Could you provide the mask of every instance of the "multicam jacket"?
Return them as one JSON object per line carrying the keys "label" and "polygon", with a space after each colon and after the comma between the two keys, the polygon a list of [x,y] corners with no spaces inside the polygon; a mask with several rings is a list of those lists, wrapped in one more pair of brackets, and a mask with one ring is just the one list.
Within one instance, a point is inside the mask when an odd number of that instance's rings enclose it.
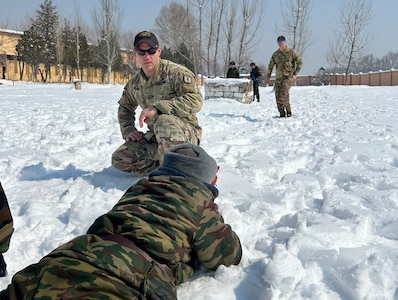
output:
{"label": "multicam jacket", "polygon": [[276,64],[276,75],[275,80],[287,79],[291,79],[293,75],[297,75],[301,69],[302,65],[302,60],[298,53],[292,48],[286,47],[284,51],[277,50],[273,54],[270,60],[268,67],[267,79],[270,79],[272,71]]}
{"label": "multicam jacket", "polygon": [[[119,101],[118,115],[120,127],[123,138],[133,131],[137,130],[135,126],[135,110],[139,106],[143,109],[150,107],[154,107],[158,110],[159,114],[171,114],[183,119],[194,128],[198,139],[201,140],[202,130],[198,122],[196,115],[201,109],[203,104],[203,99],[196,82],[195,76],[190,70],[183,66],[161,58],[159,67],[151,78],[147,79],[142,70],[139,74],[135,75],[125,86],[121,99]],[[151,119],[148,125],[149,131],[145,138],[150,139],[153,135],[153,126],[157,118]]]}
{"label": "multicam jacket", "polygon": [[[242,250],[239,238],[229,225],[225,224],[214,201],[218,193],[216,188],[206,185],[193,178],[186,178],[174,170],[161,168],[150,174],[148,179],[143,179],[128,189],[116,205],[107,213],[97,219],[88,230],[87,234],[78,237],[54,250],[38,263],[30,266],[15,274],[9,287],[0,293],[0,299],[158,299],[176,299],[176,285],[186,281],[193,273],[197,263],[213,271],[220,265],[238,264],[241,258]],[[132,241],[152,257],[152,262],[124,243],[119,243],[106,237],[110,235]],[[162,264],[168,266],[166,271]]]}
{"label": "multicam jacket", "polygon": [[5,193],[1,184],[0,182],[0,253],[3,253],[7,251],[9,247],[10,239],[14,230],[13,227],[13,221],[9,206],[7,200]]}

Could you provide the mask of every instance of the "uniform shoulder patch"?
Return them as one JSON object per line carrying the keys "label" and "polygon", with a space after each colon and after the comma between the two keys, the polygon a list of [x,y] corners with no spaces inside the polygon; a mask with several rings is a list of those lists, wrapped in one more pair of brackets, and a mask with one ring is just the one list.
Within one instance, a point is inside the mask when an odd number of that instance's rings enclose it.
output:
{"label": "uniform shoulder patch", "polygon": [[189,84],[193,83],[192,82],[192,78],[190,76],[184,75],[183,78],[184,83]]}

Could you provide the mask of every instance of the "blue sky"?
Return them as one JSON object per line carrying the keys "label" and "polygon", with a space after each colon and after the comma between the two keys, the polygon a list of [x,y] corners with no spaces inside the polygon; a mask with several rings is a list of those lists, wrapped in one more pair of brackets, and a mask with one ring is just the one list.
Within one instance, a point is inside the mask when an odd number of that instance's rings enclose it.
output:
{"label": "blue sky", "polygon": [[[321,67],[327,67],[326,56],[329,46],[329,40],[333,39],[333,32],[337,27],[340,6],[346,0],[335,0],[331,1],[319,0],[312,0],[312,10],[309,24],[314,42],[306,51],[303,58],[303,67],[301,75],[314,74]],[[396,14],[398,10],[398,0],[373,0],[373,10],[375,15],[372,25],[374,37],[368,48],[368,53],[378,57],[386,55],[389,51],[398,52],[398,34],[396,29],[398,25]],[[169,4],[172,0],[137,1],[127,0],[119,0],[123,11],[123,30],[139,31],[154,28],[154,20],[158,15],[162,6]],[[281,1],[275,0],[266,0],[264,6],[263,26],[261,30],[260,39],[256,52],[252,59],[258,64],[268,65],[270,57],[277,48],[275,40],[279,33],[275,32],[277,24],[282,25]],[[7,24],[13,29],[17,26],[24,23],[26,16],[32,16],[44,0],[0,0],[1,7],[0,16],[0,25]],[[59,0],[53,0],[59,13],[64,17],[73,20],[76,5],[80,8],[82,17],[91,23],[91,14],[95,5],[99,5],[99,0],[75,0],[71,1]],[[185,3],[185,0],[178,0],[178,2]]]}

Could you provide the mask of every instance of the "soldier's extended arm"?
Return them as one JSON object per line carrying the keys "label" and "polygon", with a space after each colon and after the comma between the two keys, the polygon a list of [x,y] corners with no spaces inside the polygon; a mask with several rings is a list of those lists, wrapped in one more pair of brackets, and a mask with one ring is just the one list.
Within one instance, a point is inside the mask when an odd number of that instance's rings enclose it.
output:
{"label": "soldier's extended arm", "polygon": [[297,75],[300,71],[302,67],[302,59],[299,54],[295,51],[295,58],[294,56],[295,64],[295,68],[293,72],[293,75]]}
{"label": "soldier's extended arm", "polygon": [[242,254],[242,249],[239,238],[229,225],[224,223],[222,216],[218,213],[216,204],[210,203],[204,210],[201,224],[196,236],[194,250],[196,252],[198,260],[206,269],[215,270],[220,265],[229,266],[233,264],[239,264]]}

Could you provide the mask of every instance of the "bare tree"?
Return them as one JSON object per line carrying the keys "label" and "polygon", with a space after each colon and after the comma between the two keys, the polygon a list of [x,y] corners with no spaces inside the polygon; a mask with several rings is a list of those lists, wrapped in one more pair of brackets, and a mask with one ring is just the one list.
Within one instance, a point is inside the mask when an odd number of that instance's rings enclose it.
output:
{"label": "bare tree", "polygon": [[240,32],[238,34],[239,45],[238,46],[238,61],[244,63],[244,62],[248,63],[247,59],[248,59],[259,40],[259,31],[261,27],[261,24],[263,12],[263,2],[261,1],[259,2],[255,0],[243,0],[241,8],[241,20],[238,21],[242,24]]}
{"label": "bare tree", "polygon": [[218,59],[219,55],[218,55],[220,43],[221,42],[223,41],[220,37],[222,26],[223,20],[223,16],[225,19],[225,15],[224,11],[226,10],[227,2],[226,0],[219,0],[219,1],[216,6],[216,10],[218,10],[218,18],[216,19],[215,36],[215,45],[213,63],[214,70],[214,74],[218,74],[218,67],[217,69]]}
{"label": "bare tree", "polygon": [[197,17],[199,24],[199,32],[198,45],[200,53],[199,60],[199,70],[203,79],[203,64],[202,55],[203,35],[203,7],[206,0],[196,0],[197,4],[198,12],[198,19]]}
{"label": "bare tree", "polygon": [[123,32],[120,39],[120,44],[122,48],[126,50],[127,56],[127,64],[125,72],[127,74],[133,74],[136,70],[136,60],[133,54],[134,44],[134,39],[136,34],[134,31],[130,30],[129,31]]}
{"label": "bare tree", "polygon": [[186,0],[186,6],[184,9],[180,3],[173,2],[168,6],[162,8],[160,14],[155,22],[157,28],[155,31],[163,42],[174,51],[179,51],[182,43],[189,49],[190,61],[193,61],[195,74],[204,74],[204,70],[203,66],[206,65],[206,71],[207,75],[219,75],[220,65],[225,67],[226,63],[231,57],[232,53],[239,63],[247,63],[252,53],[255,46],[261,37],[258,33],[261,27],[262,13],[263,11],[262,6],[263,2],[256,0],[234,0],[230,1],[224,0]]}
{"label": "bare tree", "polygon": [[[347,0],[340,9],[340,30],[335,33],[335,40],[330,43],[330,49],[327,58],[328,62],[332,64],[337,68],[342,68],[347,75],[351,72],[351,67],[359,61],[363,54],[366,47],[369,43],[371,39],[371,35],[369,28],[373,18],[373,10],[371,0]],[[345,78],[345,84],[347,83],[348,75]]]}
{"label": "bare tree", "polygon": [[292,41],[292,48],[298,52],[300,56],[303,56],[305,50],[311,43],[311,32],[308,28],[308,23],[310,18],[310,14],[312,9],[311,4],[311,0],[285,0],[285,8],[282,2],[281,7],[283,12],[283,28],[282,33],[289,37],[289,40]]}
{"label": "bare tree", "polygon": [[59,24],[56,30],[56,55],[58,74],[58,83],[60,83],[61,82],[62,72],[61,73],[62,68],[62,64],[64,56],[64,48],[63,39],[62,37],[64,28],[63,28],[62,24]]}
{"label": "bare tree", "polygon": [[[169,6],[163,6],[158,17],[155,20],[156,29],[154,31],[163,42],[165,46],[178,53],[194,65],[195,65],[194,61],[184,53],[181,50],[181,44],[185,45],[189,49],[194,49],[192,42],[192,38],[197,31],[196,22],[193,16],[190,14],[188,9],[181,4],[175,1],[172,1]],[[191,30],[187,30],[188,27]]]}
{"label": "bare tree", "polygon": [[76,33],[75,31],[76,41],[76,63],[77,67],[78,79],[81,80],[81,76],[80,59],[80,41],[82,18],[80,13],[80,9],[78,4],[76,3],[78,2],[74,2],[75,23]]}
{"label": "bare tree", "polygon": [[[201,48],[199,44],[200,37],[199,33],[200,25],[198,29],[198,26],[195,24],[199,23],[197,19],[191,14],[192,4],[191,6],[190,0],[186,0],[186,6],[187,14],[192,16],[194,23],[188,22],[187,27],[188,42],[189,42],[187,46],[190,50],[192,54],[192,58],[193,62],[194,70],[195,75],[197,75],[199,71],[198,69],[200,64],[199,61],[200,61],[201,53]],[[203,76],[203,73],[201,69],[201,76]]]}
{"label": "bare tree", "polygon": [[[233,44],[237,37],[235,33],[237,24],[236,20],[237,12],[237,0],[231,0],[229,3],[229,9],[226,14],[226,21],[224,27],[224,31],[226,39],[225,48],[224,69],[224,73],[226,73],[227,65],[228,67],[228,62],[229,62],[236,59],[232,57],[236,55],[233,52]],[[238,66],[242,65],[240,61],[237,62]]]}
{"label": "bare tree", "polygon": [[99,12],[94,8],[92,15],[93,24],[98,43],[98,48],[97,57],[99,62],[106,67],[108,81],[109,85],[111,82],[111,76],[112,66],[118,58],[119,48],[118,43],[120,32],[121,16],[121,12],[119,4],[119,0],[101,0],[100,4],[101,8]]}
{"label": "bare tree", "polygon": [[210,75],[218,75],[214,73],[214,65],[212,70],[211,65],[212,61],[211,57],[215,55],[213,54],[212,53],[212,48],[215,44],[216,43],[215,38],[215,24],[218,13],[218,12],[215,8],[215,1],[217,0],[210,0],[210,4],[209,5],[204,7],[205,11],[206,28],[205,32],[206,44],[206,49],[205,47],[204,51],[206,54],[205,62],[207,67],[207,74]]}

